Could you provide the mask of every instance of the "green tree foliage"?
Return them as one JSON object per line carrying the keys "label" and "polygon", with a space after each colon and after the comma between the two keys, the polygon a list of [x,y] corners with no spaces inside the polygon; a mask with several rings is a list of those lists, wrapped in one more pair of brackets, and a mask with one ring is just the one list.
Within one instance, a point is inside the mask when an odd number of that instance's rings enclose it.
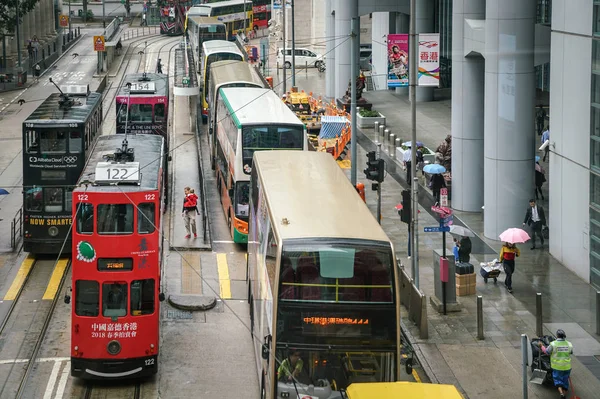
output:
{"label": "green tree foliage", "polygon": [[23,22],[23,17],[32,10],[33,10],[36,4],[40,0],[0,0],[0,31],[4,34],[10,34],[15,31],[16,23],[16,8],[18,3],[19,9],[20,24]]}

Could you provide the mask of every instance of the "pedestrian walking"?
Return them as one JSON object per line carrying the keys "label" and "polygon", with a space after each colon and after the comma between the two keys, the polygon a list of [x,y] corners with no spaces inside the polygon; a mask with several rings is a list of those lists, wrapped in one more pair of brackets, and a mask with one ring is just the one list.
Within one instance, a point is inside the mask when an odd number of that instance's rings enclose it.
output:
{"label": "pedestrian walking", "polygon": [[503,266],[504,270],[506,274],[506,278],[504,283],[509,293],[513,293],[512,284],[512,275],[515,270],[515,258],[520,256],[520,251],[514,243],[505,242],[501,249],[499,259]]}
{"label": "pedestrian walking", "polygon": [[565,399],[567,392],[569,389],[569,381],[571,370],[571,356],[573,353],[573,344],[566,340],[566,333],[560,328],[556,333],[557,339],[545,347],[542,342],[538,342],[540,349],[546,354],[550,355],[550,359],[554,384],[558,390],[561,399]]}
{"label": "pedestrian walking", "polygon": [[197,203],[198,197],[190,187],[185,187],[184,190],[185,195],[183,201],[182,216],[184,220],[184,225],[187,233],[185,237],[189,239],[193,233],[195,239],[197,237],[196,222],[195,218],[197,214]]}
{"label": "pedestrian walking", "polygon": [[543,207],[537,205],[535,200],[533,198],[529,200],[529,206],[526,212],[525,218],[522,226],[528,225],[531,230],[532,246],[531,248],[532,250],[536,248],[535,241],[535,237],[537,233],[540,239],[541,245],[543,248],[544,240],[542,230],[546,225],[546,219],[545,212]]}
{"label": "pedestrian walking", "polygon": [[422,146],[418,146],[416,156],[417,167],[417,171],[421,170],[422,174],[422,176],[425,176],[425,173],[423,169],[425,165],[423,152],[423,148]]}
{"label": "pedestrian walking", "polygon": [[412,184],[411,166],[412,166],[412,149],[410,145],[409,145],[407,149],[404,153],[403,158],[404,165],[406,169],[406,182],[410,184]]}
{"label": "pedestrian walking", "polygon": [[163,73],[162,68],[161,59],[159,58],[157,62],[156,69],[158,74],[162,74]]}
{"label": "pedestrian walking", "polygon": [[444,176],[441,174],[433,174],[430,180],[430,184],[434,198],[436,203],[440,203],[440,193],[442,188],[447,188]]}
{"label": "pedestrian walking", "polygon": [[541,195],[542,200],[544,200],[544,196],[542,191],[542,187],[545,182],[546,182],[545,171],[538,161],[535,165],[535,196],[536,200],[539,199],[539,195]]}
{"label": "pedestrian walking", "polygon": [[39,64],[39,63],[35,65],[34,69],[35,81],[38,83],[41,72],[41,68]]}
{"label": "pedestrian walking", "polygon": [[546,117],[546,113],[545,109],[543,105],[539,105],[537,110],[536,113],[536,126],[537,134],[540,135],[542,134],[545,122]]}
{"label": "pedestrian walking", "polygon": [[[541,140],[541,144],[544,144],[550,137],[550,133],[549,124],[547,128],[542,134]],[[547,145],[544,149],[544,154],[543,161],[545,162],[547,157],[549,153],[549,145]]]}
{"label": "pedestrian walking", "polygon": [[140,26],[147,26],[146,16],[146,12],[143,12],[142,16],[142,20]]}

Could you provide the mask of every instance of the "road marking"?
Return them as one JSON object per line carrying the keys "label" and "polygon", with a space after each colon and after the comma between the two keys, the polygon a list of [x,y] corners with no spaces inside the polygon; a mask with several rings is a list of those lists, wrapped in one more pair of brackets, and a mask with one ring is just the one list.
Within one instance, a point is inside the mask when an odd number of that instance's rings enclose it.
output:
{"label": "road marking", "polygon": [[220,295],[221,299],[231,299],[231,289],[229,273],[227,262],[226,254],[222,253],[217,253],[217,264],[219,277]]}
{"label": "road marking", "polygon": [[70,359],[66,364],[61,376],[57,390],[55,398],[63,398],[68,377],[70,373],[71,364]]}
{"label": "road marking", "polygon": [[46,388],[43,399],[51,399],[57,379],[60,368],[62,364],[62,362],[55,362],[50,375]]}
{"label": "road marking", "polygon": [[56,295],[62,278],[65,272],[68,262],[68,258],[60,258],[57,262],[45,292],[42,299],[45,300],[53,300]]}
{"label": "road marking", "polygon": [[19,292],[31,270],[32,267],[35,262],[35,258],[30,254],[25,259],[22,263],[12,284],[4,297],[4,300],[15,300]]}
{"label": "road marking", "polygon": [[222,243],[233,244],[234,242],[234,241],[218,240],[214,240],[213,243]]}
{"label": "road marking", "polygon": [[[50,358],[42,358],[36,359],[36,363],[55,362],[61,362],[65,361],[70,360],[70,357],[52,357]],[[7,359],[3,360],[0,360],[0,364],[13,364],[28,363],[30,359]]]}
{"label": "road marking", "polygon": [[185,251],[182,256],[182,265],[181,288],[181,294],[191,294],[202,295],[201,264],[200,254],[197,252]]}

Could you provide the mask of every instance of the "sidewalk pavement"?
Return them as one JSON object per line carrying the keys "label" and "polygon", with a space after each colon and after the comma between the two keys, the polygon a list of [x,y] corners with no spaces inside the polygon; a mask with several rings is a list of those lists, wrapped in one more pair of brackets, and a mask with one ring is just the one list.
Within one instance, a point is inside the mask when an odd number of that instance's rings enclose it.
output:
{"label": "sidewalk pavement", "polygon": [[[197,195],[200,196],[200,184],[198,164],[199,160],[197,151],[195,121],[191,118],[196,114],[190,110],[190,97],[174,96],[173,115],[173,125],[171,136],[170,153],[172,157],[169,167],[173,175],[173,182],[171,190],[171,200],[170,249],[187,250],[198,250],[207,248],[203,238],[203,219],[204,215],[200,214],[195,218],[198,237],[185,238],[186,232],[182,215],[182,210],[184,198],[184,188],[188,186],[194,189]],[[200,201],[197,208],[201,210]]]}
{"label": "sidewalk pavement", "polygon": [[[509,295],[503,284],[504,274],[500,276],[498,284],[484,283],[481,277],[477,277],[477,295],[482,295],[484,304],[484,341],[477,341],[476,295],[457,298],[463,310],[445,316],[438,313],[428,302],[429,339],[419,339],[418,328],[407,321],[405,325],[412,336],[411,340],[430,379],[434,382],[456,384],[468,398],[520,398],[521,376],[520,334],[526,334],[530,338],[535,337],[535,318],[536,292],[543,295],[543,318],[545,334],[555,334],[557,328],[563,328],[574,347],[572,380],[578,396],[590,398],[595,397],[600,390],[600,336],[595,334],[595,290],[551,256],[546,245],[543,249],[529,250],[530,243],[521,245],[521,257],[517,259],[513,285],[514,293]],[[400,192],[407,186],[400,162],[390,156],[392,149],[384,145],[383,156],[387,163],[388,175],[382,186],[382,226],[394,243],[398,255],[410,276],[410,261],[407,257],[407,226],[401,222],[394,207],[401,199]],[[437,223],[430,211],[434,199],[429,189],[420,186],[419,247],[420,289],[430,298],[434,293],[433,250],[441,248],[441,233],[423,233],[423,226],[435,226]],[[450,131],[450,100],[419,104],[417,119],[417,136],[426,146],[434,150]],[[410,105],[406,97],[387,91],[363,93],[363,96],[387,118],[386,125],[403,140],[410,138]],[[483,238],[483,213],[455,212],[454,224],[468,226],[475,234],[471,262],[479,272],[479,261],[488,261],[497,257],[502,242]],[[367,151],[375,149],[378,136],[371,128],[358,131],[358,180],[371,187],[361,171]],[[555,389],[529,384],[529,398],[559,397]],[[367,202],[372,211],[376,213],[376,193],[367,191]],[[451,253],[452,240],[448,239],[447,250]],[[546,208],[548,202],[540,201]]]}

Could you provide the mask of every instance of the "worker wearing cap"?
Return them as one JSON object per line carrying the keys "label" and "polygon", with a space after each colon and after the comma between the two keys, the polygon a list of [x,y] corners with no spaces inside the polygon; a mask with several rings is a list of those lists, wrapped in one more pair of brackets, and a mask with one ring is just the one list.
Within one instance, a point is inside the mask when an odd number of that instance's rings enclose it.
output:
{"label": "worker wearing cap", "polygon": [[549,346],[545,347],[540,341],[538,344],[543,352],[550,355],[551,367],[553,371],[552,373],[554,384],[558,389],[561,398],[566,398],[566,393],[569,388],[569,379],[571,371],[571,356],[573,353],[573,347],[571,343],[567,341],[565,332],[561,329],[556,331],[557,340],[551,342]]}

